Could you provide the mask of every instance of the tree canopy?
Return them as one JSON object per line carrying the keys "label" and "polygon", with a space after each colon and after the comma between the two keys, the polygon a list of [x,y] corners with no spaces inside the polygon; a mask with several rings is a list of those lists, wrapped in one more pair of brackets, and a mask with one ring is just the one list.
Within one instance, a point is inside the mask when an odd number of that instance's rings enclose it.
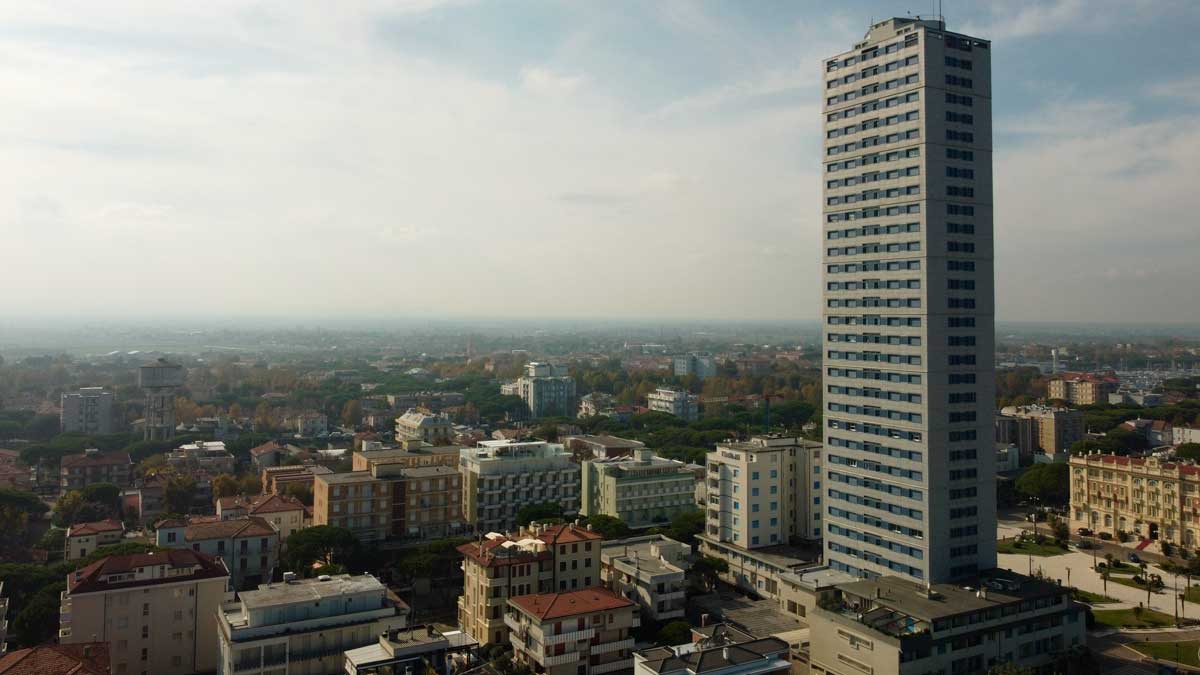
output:
{"label": "tree canopy", "polygon": [[1036,499],[1049,504],[1067,504],[1069,497],[1069,466],[1065,463],[1048,463],[1044,464],[1036,464],[1024,472],[1016,481],[1016,490],[1025,496]]}
{"label": "tree canopy", "polygon": [[535,521],[541,521],[557,519],[562,520],[564,513],[562,505],[557,502],[542,502],[524,506],[518,510],[516,517],[516,523],[520,526],[526,526]]}
{"label": "tree canopy", "polygon": [[348,564],[357,556],[360,545],[357,539],[349,529],[326,525],[318,525],[293,532],[287,539],[284,560],[287,569],[303,576],[312,576],[314,563],[335,564]]}
{"label": "tree canopy", "polygon": [[587,517],[586,524],[591,526],[593,530],[599,533],[606,539],[620,539],[630,536],[632,531],[626,523],[618,518],[608,515],[602,514],[598,514]]}

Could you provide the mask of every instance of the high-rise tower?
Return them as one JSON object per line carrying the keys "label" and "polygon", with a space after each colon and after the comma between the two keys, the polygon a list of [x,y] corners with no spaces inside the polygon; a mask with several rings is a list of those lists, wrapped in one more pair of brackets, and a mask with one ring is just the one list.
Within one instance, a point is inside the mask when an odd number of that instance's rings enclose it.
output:
{"label": "high-rise tower", "polygon": [[824,61],[823,225],[824,429],[826,478],[823,491],[825,559],[831,567],[860,576],[899,575],[934,584],[995,567],[995,460],[992,439],[994,400],[994,323],[990,57],[990,42],[946,31],[942,19],[895,18],[875,23],[854,49]]}
{"label": "high-rise tower", "polygon": [[175,417],[174,410],[176,390],[184,384],[183,369],[181,365],[171,363],[164,358],[160,358],[139,368],[139,385],[145,393],[144,428],[144,440],[167,440],[173,438],[175,429]]}

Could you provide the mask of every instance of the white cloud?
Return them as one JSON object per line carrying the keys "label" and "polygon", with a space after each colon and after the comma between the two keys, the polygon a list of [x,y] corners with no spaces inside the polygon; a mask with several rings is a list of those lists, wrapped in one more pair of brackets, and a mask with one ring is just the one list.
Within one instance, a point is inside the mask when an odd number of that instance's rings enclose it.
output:
{"label": "white cloud", "polygon": [[566,95],[575,92],[584,81],[583,77],[575,75],[568,75],[557,72],[550,68],[543,66],[527,66],[521,70],[521,83],[527,89],[538,93],[558,95]]}

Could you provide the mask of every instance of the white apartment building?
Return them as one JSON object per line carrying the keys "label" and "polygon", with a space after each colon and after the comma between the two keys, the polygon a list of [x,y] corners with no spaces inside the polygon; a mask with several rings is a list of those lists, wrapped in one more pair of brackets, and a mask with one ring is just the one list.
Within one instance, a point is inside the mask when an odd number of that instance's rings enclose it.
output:
{"label": "white apartment building", "polygon": [[524,400],[533,418],[551,415],[571,416],[575,409],[576,384],[574,378],[568,375],[568,366],[541,362],[530,362],[525,366],[526,372],[516,383],[516,394]]}
{"label": "white apartment building", "polygon": [[691,563],[691,547],[661,535],[648,535],[618,540],[605,541],[601,546],[601,576],[605,586],[617,594],[639,604],[643,615],[661,622],[683,618],[685,614],[686,590],[686,573]]}
{"label": "white apartment building", "polygon": [[396,419],[395,431],[397,440],[417,440],[435,446],[442,446],[449,445],[454,435],[453,424],[449,416],[445,413],[433,413],[423,409],[408,409],[405,413]]}
{"label": "white apartment building", "polygon": [[460,470],[462,474],[464,520],[475,525],[478,532],[503,532],[515,529],[516,514],[523,506],[551,501],[560,503],[568,516],[578,514],[580,507],[580,467],[571,461],[571,453],[560,444],[553,444],[542,441],[522,442],[506,441],[481,441],[477,447],[460,450]]}
{"label": "white apartment building", "polygon": [[823,335],[825,479],[823,489],[825,559],[832,568],[857,576],[896,574],[927,583],[969,577],[996,565],[993,428],[994,392],[994,323],[990,42],[948,31],[942,20],[908,17],[877,21],[852,49],[823,61]]}
{"label": "white apartment building", "polygon": [[221,559],[188,550],[170,550],[105,558],[67,575],[67,588],[61,596],[59,640],[61,644],[104,642],[108,644],[111,673],[115,675],[186,675],[198,672],[215,672],[218,665],[216,612],[225,596],[229,577]]}
{"label": "white apartment building", "polygon": [[220,673],[246,675],[323,675],[343,672],[345,651],[376,644],[380,635],[407,626],[408,607],[371,575],[352,576],[347,574],[300,580],[288,572],[283,583],[263,584],[256,589],[239,593],[236,601],[223,603],[216,613],[219,643]]}
{"label": "white apartment building", "polygon": [[85,387],[71,393],[61,394],[60,426],[62,431],[92,434],[110,434],[114,432],[112,407],[114,398],[111,392],[105,391],[103,387]]}
{"label": "white apartment building", "polygon": [[695,476],[684,462],[656,457],[651,450],[643,448],[635,451],[634,456],[592,459],[582,463],[582,499],[581,512],[587,516],[604,514],[618,518],[633,528],[649,527],[667,523],[680,513],[694,510]]}
{"label": "white apartment building", "polygon": [[821,537],[821,501],[822,447],[820,443],[794,437],[772,436],[754,436],[749,441],[718,444],[715,451],[707,454],[707,505],[705,538],[747,549],[785,544],[798,540],[815,540]]}
{"label": "white apartment building", "polygon": [[669,414],[690,422],[698,420],[699,415],[699,397],[690,393],[666,388],[659,388],[647,395],[647,406],[650,410]]}

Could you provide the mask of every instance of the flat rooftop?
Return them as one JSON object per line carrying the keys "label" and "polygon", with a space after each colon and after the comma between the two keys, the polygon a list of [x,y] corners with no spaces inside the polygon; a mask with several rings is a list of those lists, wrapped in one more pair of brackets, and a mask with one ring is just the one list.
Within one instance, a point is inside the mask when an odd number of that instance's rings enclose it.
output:
{"label": "flat rooftop", "polygon": [[239,592],[238,597],[247,609],[255,609],[328,599],[347,595],[386,590],[385,586],[371,575],[336,575],[323,582],[319,578],[298,580],[291,583],[276,583],[260,585],[257,590]]}
{"label": "flat rooftop", "polygon": [[908,616],[931,622],[935,620],[1034,598],[1058,595],[1066,592],[1065,588],[1056,584],[1002,570],[994,570],[981,574],[980,579],[963,585],[947,584],[935,584],[931,586],[932,594],[926,593],[926,586],[898,577],[884,577],[841,584],[837,587],[847,594],[870,599],[877,605],[884,606]]}
{"label": "flat rooftop", "polygon": [[359,471],[318,475],[317,478],[329,484],[338,483],[338,484],[374,482],[378,479],[369,471]]}

